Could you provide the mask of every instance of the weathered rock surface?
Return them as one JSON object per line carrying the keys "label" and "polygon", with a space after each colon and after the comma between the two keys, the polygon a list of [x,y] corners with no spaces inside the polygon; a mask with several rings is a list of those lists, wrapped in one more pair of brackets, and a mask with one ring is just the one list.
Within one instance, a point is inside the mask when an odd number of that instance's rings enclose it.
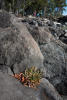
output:
{"label": "weathered rock surface", "polygon": [[67,96],[63,96],[63,100],[67,100]]}
{"label": "weathered rock surface", "polygon": [[11,25],[10,20],[10,15],[5,11],[1,11],[0,9],[0,27],[4,28],[9,27],[10,27],[10,23]]}
{"label": "weathered rock surface", "polygon": [[[66,32],[65,33],[65,29],[67,26],[66,25],[62,25],[62,24],[55,21],[49,20],[45,18],[41,18],[43,19],[39,18],[38,19],[36,18],[30,18],[22,20],[22,22],[26,21],[24,22],[27,23],[31,26],[35,26],[34,25],[42,28],[45,27],[48,29],[55,38],[56,39],[60,39],[62,42],[67,44],[67,36],[65,36]],[[34,22],[36,23],[38,24],[34,24]],[[30,27],[30,29],[31,29],[31,28]]]}
{"label": "weathered rock surface", "polygon": [[[60,95],[57,93],[56,89],[53,86],[52,84],[50,84],[50,82],[47,80],[45,78],[41,79],[41,82],[40,85],[43,90],[42,90],[43,92],[40,93],[43,93],[42,98],[44,97],[44,94],[46,96],[45,100],[47,100],[47,97],[48,97],[48,100],[64,100],[60,97]],[[43,92],[44,92],[44,93]],[[45,94],[46,94],[46,95]]]}
{"label": "weathered rock surface", "polygon": [[[42,19],[40,23],[39,24],[36,18],[33,22],[33,24],[30,23],[25,21],[25,24],[19,19],[13,15],[10,15],[4,11],[3,15],[1,11],[0,16],[2,20],[2,14],[4,19],[3,24],[1,19],[0,21],[1,25],[0,26],[0,70],[3,72],[0,72],[0,98],[1,98],[0,100],[38,100],[63,100],[55,90],[53,86],[49,83],[49,81],[56,87],[60,94],[66,94],[67,88],[65,84],[67,84],[67,49],[67,45],[63,43],[59,40],[56,40],[52,34],[49,29],[49,27],[52,27],[52,21],[51,24],[47,19],[47,21],[43,23],[42,25]],[[11,75],[14,73],[16,73],[23,72],[26,67],[32,67],[30,66],[34,66],[42,69],[44,73],[42,74],[50,81],[45,80],[47,79],[42,80],[40,85],[37,90],[29,88],[27,88],[23,86],[13,78],[11,76],[7,75],[7,73]],[[50,25],[46,25],[48,21]],[[41,26],[37,26],[40,24],[41,24]],[[48,27],[46,29],[46,26],[50,26]],[[8,22],[7,19],[6,19],[8,16]],[[60,90],[63,92],[63,93],[60,92]],[[62,87],[64,87],[64,91],[63,89]],[[38,23],[38,25],[36,25],[37,23]],[[26,26],[27,24],[27,28]]]}
{"label": "weathered rock surface", "polygon": [[33,37],[34,37],[35,41],[40,45],[45,43],[49,43],[49,42],[54,40],[54,38],[47,27],[39,27],[31,26],[27,25],[28,29]]}
{"label": "weathered rock surface", "polygon": [[[0,100],[38,100],[39,96],[39,90],[28,88],[24,87],[19,81],[13,78],[11,77],[13,76],[8,76],[7,74],[0,72]],[[41,100],[41,99],[40,98],[40,100]]]}
{"label": "weathered rock surface", "polygon": [[[39,45],[41,51],[44,57],[44,66],[46,70],[46,76],[51,82],[55,87],[56,85],[56,87],[61,94],[66,94],[67,92],[67,88],[65,84],[67,83],[66,81],[67,73],[66,75],[67,71],[67,45],[61,42],[59,39],[53,37],[55,36],[53,35],[52,34],[49,30],[49,27],[45,28],[47,27],[38,27],[27,25],[28,29],[35,40]],[[62,34],[58,32],[58,35],[60,35]],[[61,32],[63,33],[62,29]],[[64,88],[61,88],[62,87]]]}
{"label": "weathered rock surface", "polygon": [[67,46],[60,41],[61,40],[56,40],[52,35],[48,29],[48,28],[45,29],[44,27],[40,27],[36,28],[31,26],[28,26],[28,28],[30,32],[39,45],[42,53],[43,53],[44,57],[44,66],[46,67],[47,71],[47,73],[49,73],[48,77],[50,78],[60,75],[62,75],[63,71],[67,70],[66,69],[66,65],[67,67],[66,62],[67,62],[65,58],[66,52],[66,50]]}
{"label": "weathered rock surface", "polygon": [[39,88],[35,89],[23,86],[19,81],[13,78],[13,77],[1,72],[0,73],[0,100],[62,100],[62,98],[60,96],[51,84],[45,79],[41,80],[41,85],[39,86],[37,87]]}
{"label": "weathered rock surface", "polygon": [[0,32],[0,65],[2,65],[2,67],[0,67],[0,69],[4,69],[4,67],[7,71],[9,66],[14,73],[22,72],[25,68],[25,67],[29,66],[27,67],[35,66],[39,68],[43,67],[43,60],[44,58],[38,46],[38,45],[33,38],[29,33],[26,27],[23,23],[19,22],[19,21],[15,16],[11,15],[12,16],[14,17],[11,17],[12,27],[7,28],[3,29],[1,27]]}

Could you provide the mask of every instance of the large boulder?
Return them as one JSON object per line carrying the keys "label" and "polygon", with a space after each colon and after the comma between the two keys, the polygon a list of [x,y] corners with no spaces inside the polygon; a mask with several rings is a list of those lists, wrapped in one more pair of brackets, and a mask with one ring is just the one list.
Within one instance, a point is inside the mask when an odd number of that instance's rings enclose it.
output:
{"label": "large boulder", "polygon": [[[49,79],[55,78],[53,80],[55,79],[56,76],[56,78],[61,76],[64,71],[66,70],[65,61],[65,54],[63,48],[58,45],[54,42],[50,42],[49,44],[41,45],[40,47],[43,54],[45,58],[44,59],[44,65],[47,70],[47,74],[49,75],[46,75],[50,78]],[[60,78],[59,77],[59,79],[60,79]]]}
{"label": "large boulder", "polygon": [[67,71],[67,45],[60,41],[61,40],[56,40],[56,38],[54,38],[54,37],[51,32],[50,33],[48,26],[47,28],[45,27],[39,27],[35,28],[37,27],[27,25],[28,28],[30,32],[35,40],[39,45],[41,51],[44,57],[44,67],[46,71],[46,78],[50,80],[51,83],[55,86],[56,86],[56,87],[61,94],[66,94],[67,89],[65,84],[67,83],[66,81],[67,73],[66,75]]}
{"label": "large boulder", "polygon": [[57,40],[53,37],[48,28],[40,27],[36,28],[28,25],[28,28],[33,37],[38,44],[39,44],[40,48],[41,51],[44,57],[44,65],[47,71],[47,78],[48,76],[50,80],[51,79],[54,77],[60,75],[58,76],[62,75],[63,71],[67,70],[66,69],[66,61],[65,57],[66,53],[65,55],[66,51],[65,53],[65,48],[67,48],[67,46],[64,44],[59,40]]}
{"label": "large boulder", "polygon": [[[39,93],[40,95],[39,90],[34,89],[26,87],[23,86],[19,81],[15,79],[11,76],[10,76],[7,74],[0,72],[0,100],[38,100],[39,98]],[[41,99],[40,98],[40,100],[41,100]]]}
{"label": "large boulder", "polygon": [[41,51],[42,51],[45,58],[44,59],[44,66],[46,69],[47,76],[46,74],[47,79],[49,79],[52,84],[56,87],[60,94],[65,95],[67,95],[67,85],[66,87],[67,81],[66,82],[67,78],[67,73],[66,75],[67,71],[67,62],[66,64],[67,60],[67,57],[64,49],[59,45],[55,42],[53,42],[45,45],[41,45]]}
{"label": "large boulder", "polygon": [[47,79],[43,79],[42,78],[41,83],[37,88],[31,88],[23,86],[20,82],[11,76],[8,75],[8,74],[1,72],[0,73],[0,100],[63,100],[55,89],[49,82],[50,81],[45,80]]}
{"label": "large boulder", "polygon": [[12,14],[10,19],[11,25],[11,27],[4,28],[0,28],[0,65],[1,65],[0,69],[6,71],[4,70],[8,71],[9,66],[10,68],[14,73],[18,73],[23,71],[26,67],[29,67],[34,66],[38,68],[43,68],[43,60],[44,58],[40,50],[38,45],[30,34],[25,25],[21,22],[20,22],[18,18],[17,18],[13,15]]}

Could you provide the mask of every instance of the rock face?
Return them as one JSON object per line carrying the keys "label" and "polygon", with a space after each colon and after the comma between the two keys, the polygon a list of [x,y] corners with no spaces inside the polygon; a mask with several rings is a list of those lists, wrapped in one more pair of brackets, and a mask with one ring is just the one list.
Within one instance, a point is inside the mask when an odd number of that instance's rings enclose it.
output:
{"label": "rock face", "polygon": [[[56,91],[56,89],[53,87],[53,85],[49,83],[49,81],[43,78],[43,79],[41,79],[41,84],[40,85],[43,90],[41,91],[43,93],[42,95],[42,98],[44,97],[44,95],[46,96],[45,100],[64,100],[60,97],[60,95],[58,95],[57,91]],[[44,93],[43,93],[44,90]],[[46,94],[46,95],[45,94]]]}
{"label": "rock face", "polygon": [[39,85],[37,89],[35,89],[27,87],[25,87],[17,80],[13,78],[13,77],[1,72],[0,73],[0,100],[62,100],[62,99],[58,93],[56,91],[52,85],[45,79],[43,79],[40,86]]}
{"label": "rock face", "polygon": [[[35,22],[35,24],[31,24],[28,20],[23,22],[18,18],[11,14],[11,15],[6,12],[1,12],[0,15],[0,53],[0,100],[63,100],[53,86],[54,85],[60,93],[59,89],[60,91],[61,89],[59,88],[63,87],[65,88],[63,92],[66,91],[67,91],[66,85],[65,85],[67,82],[66,83],[67,76],[66,71],[67,73],[67,48],[66,44],[62,43],[60,40],[56,40],[56,38],[52,34],[49,28],[52,24],[52,22],[49,22],[49,20],[46,20],[46,23],[44,19],[43,18],[44,23],[42,23],[42,19],[38,24],[38,20],[36,19],[32,22]],[[26,67],[32,67],[30,66],[34,66],[43,70],[43,75],[44,79],[45,77],[49,80],[43,79],[41,80],[41,84],[39,85],[37,90],[30,88],[25,87],[22,85],[15,79],[10,76],[11,75],[15,73],[23,72],[24,71]],[[47,29],[46,27],[47,21],[48,21]],[[1,19],[3,19],[3,23],[2,21]],[[8,21],[7,19],[8,16]],[[60,85],[61,84],[63,85]],[[62,89],[63,91],[63,88]]]}
{"label": "rock face", "polygon": [[[46,70],[46,75],[47,79],[49,79],[52,84],[56,87],[61,94],[66,94],[67,89],[65,84],[67,83],[66,81],[67,73],[66,75],[67,71],[67,55],[66,57],[67,53],[67,45],[63,43],[59,40],[59,38],[57,38],[54,36],[56,31],[58,32],[57,34],[56,32],[57,37],[58,37],[64,32],[61,30],[60,34],[58,29],[58,31],[56,29],[52,35],[52,31],[50,31],[50,28],[53,27],[54,29],[54,26],[51,26],[52,24],[50,24],[50,26],[49,25],[49,23],[46,28],[46,26],[42,27],[38,27],[31,25],[27,25],[28,29],[35,40],[39,45],[41,51],[44,57],[44,66]],[[64,88],[61,88],[62,87]]]}
{"label": "rock face", "polygon": [[0,27],[3,28],[10,27],[10,15],[5,11],[0,11]]}
{"label": "rock face", "polygon": [[41,49],[45,58],[44,61],[44,66],[46,67],[48,74],[49,79],[51,76],[53,78],[54,76],[54,78],[59,75],[59,77],[62,73],[64,69],[65,71],[65,60],[63,52],[64,52],[62,48],[56,44],[54,43],[50,43],[45,45],[43,45],[45,46],[41,45]]}
{"label": "rock face", "polygon": [[12,25],[13,25],[15,26],[11,28],[11,27],[3,29],[0,30],[0,65],[2,65],[2,67],[0,67],[0,69],[4,69],[3,68],[4,65],[6,70],[8,70],[8,67],[12,68],[10,69],[13,70],[14,73],[22,72],[27,66],[29,67],[34,66],[39,67],[37,68],[43,67],[43,56],[37,44],[30,34],[29,33],[25,25],[24,25],[20,22],[16,21],[19,20],[13,16],[13,19],[11,16]]}
{"label": "rock face", "polygon": [[[56,78],[54,77],[59,75],[59,77],[61,73],[62,74],[65,69],[66,71],[66,67],[65,63],[66,65],[65,56],[65,51],[63,47],[62,48],[61,44],[65,45],[59,41],[58,40],[56,41],[49,31],[45,30],[45,28],[41,28],[41,27],[37,29],[33,28],[35,29],[29,28],[29,29],[31,33],[34,38],[38,43],[40,47],[42,54],[43,52],[44,58],[44,66],[46,67],[47,71],[48,74],[49,72],[48,77],[52,79],[53,77]],[[59,44],[57,43],[59,42]]]}
{"label": "rock face", "polygon": [[[25,19],[21,21],[24,22],[24,21],[27,22],[30,26],[34,26],[34,25],[33,21],[34,22],[38,24],[35,24],[35,26],[37,26],[43,28],[43,27],[50,31],[51,33],[55,38],[55,39],[59,39],[63,42],[67,44],[67,36],[66,35],[67,31],[64,30],[67,30],[66,26],[67,28],[67,24],[64,25],[55,21],[55,22],[51,20],[46,19],[44,18],[42,19],[38,18],[40,19],[34,18],[36,19],[32,18],[30,19]],[[31,23],[33,24],[30,24]],[[30,27],[30,29],[31,29],[31,28]]]}
{"label": "rock face", "polygon": [[[27,88],[23,86],[20,82],[10,76],[8,76],[8,75],[1,72],[0,73],[0,100],[38,100],[39,96],[39,90],[36,91],[35,89]],[[40,98],[40,100],[41,100],[41,99]]]}
{"label": "rock face", "polygon": [[47,27],[46,28],[44,27],[39,27],[29,26],[30,25],[27,26],[29,31],[30,31],[31,34],[39,45],[43,44],[48,42],[48,43],[53,40],[54,40],[54,38],[51,34]]}

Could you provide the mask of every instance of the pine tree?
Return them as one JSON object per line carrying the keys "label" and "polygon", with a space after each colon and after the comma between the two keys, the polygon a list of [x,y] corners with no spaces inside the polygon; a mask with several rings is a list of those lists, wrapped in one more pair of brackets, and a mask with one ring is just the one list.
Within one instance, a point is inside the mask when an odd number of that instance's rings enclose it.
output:
{"label": "pine tree", "polygon": [[[66,0],[4,0],[5,1],[6,10],[10,11],[9,10],[11,6],[12,11],[14,12],[19,9],[21,9],[21,8],[25,10],[31,8],[32,12],[35,10],[38,12],[41,10],[44,10],[44,16],[50,16],[55,17],[62,16],[63,10],[64,12],[64,8],[66,5]],[[2,1],[4,1],[2,0],[0,0]]]}
{"label": "pine tree", "polygon": [[61,16],[64,10],[64,7],[67,6],[66,4],[66,0],[57,0],[55,1],[56,7],[57,12],[56,10],[57,16]]}

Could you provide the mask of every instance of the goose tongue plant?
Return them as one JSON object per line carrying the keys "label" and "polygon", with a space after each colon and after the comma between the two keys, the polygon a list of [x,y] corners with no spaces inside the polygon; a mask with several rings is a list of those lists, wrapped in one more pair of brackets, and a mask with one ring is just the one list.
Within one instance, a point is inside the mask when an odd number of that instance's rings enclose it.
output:
{"label": "goose tongue plant", "polygon": [[36,67],[32,67],[30,68],[26,68],[26,69],[23,73],[15,74],[12,76],[14,77],[19,80],[20,80],[21,83],[26,86],[31,87],[36,87],[40,82],[41,77],[42,79],[42,72],[38,69]]}

